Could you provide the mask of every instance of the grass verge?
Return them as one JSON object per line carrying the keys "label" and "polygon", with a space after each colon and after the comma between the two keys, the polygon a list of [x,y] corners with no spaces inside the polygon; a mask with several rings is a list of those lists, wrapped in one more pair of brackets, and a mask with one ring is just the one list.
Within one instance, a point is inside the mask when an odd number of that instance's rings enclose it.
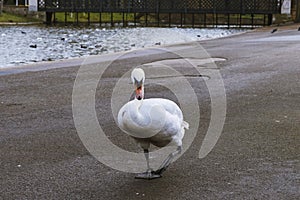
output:
{"label": "grass verge", "polygon": [[23,22],[38,22],[41,20],[36,19],[23,16],[16,15],[3,12],[2,13],[0,16],[0,22],[16,22],[14,23]]}

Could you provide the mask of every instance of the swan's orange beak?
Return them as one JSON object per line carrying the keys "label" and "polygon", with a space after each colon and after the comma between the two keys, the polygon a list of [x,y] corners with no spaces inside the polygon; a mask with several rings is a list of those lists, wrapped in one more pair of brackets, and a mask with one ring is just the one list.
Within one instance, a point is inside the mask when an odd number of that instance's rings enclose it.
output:
{"label": "swan's orange beak", "polygon": [[138,86],[140,87],[137,87],[135,91],[136,95],[136,99],[141,100],[143,99],[143,95],[142,86]]}

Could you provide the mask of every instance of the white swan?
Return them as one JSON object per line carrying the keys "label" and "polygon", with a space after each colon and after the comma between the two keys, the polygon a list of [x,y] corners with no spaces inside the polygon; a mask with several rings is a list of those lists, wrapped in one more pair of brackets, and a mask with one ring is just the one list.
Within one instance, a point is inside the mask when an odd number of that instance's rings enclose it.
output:
{"label": "white swan", "polygon": [[[125,104],[120,110],[118,114],[118,123],[120,128],[125,132],[133,137],[142,148],[143,148],[147,163],[147,172],[137,175],[136,178],[147,178],[145,179],[159,178],[173,160],[174,156],[181,153],[182,141],[185,131],[189,126],[189,124],[183,120],[183,116],[182,112],[175,102],[166,99],[158,98],[144,99],[144,90],[145,72],[140,68],[136,68],[131,72],[131,77],[135,90],[135,99]],[[158,170],[154,171],[149,167],[149,151],[150,143],[158,147],[163,147],[171,143],[177,145],[177,150],[169,155],[159,168]]]}

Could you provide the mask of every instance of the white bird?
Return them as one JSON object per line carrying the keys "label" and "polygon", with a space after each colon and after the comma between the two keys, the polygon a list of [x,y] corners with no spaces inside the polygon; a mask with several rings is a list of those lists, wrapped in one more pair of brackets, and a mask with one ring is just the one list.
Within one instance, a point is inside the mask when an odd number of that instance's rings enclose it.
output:
{"label": "white bird", "polygon": [[[164,172],[173,160],[175,156],[181,153],[182,145],[182,140],[184,136],[185,130],[189,128],[189,124],[183,120],[183,115],[181,110],[176,103],[170,100],[161,98],[156,98],[144,99],[144,90],[145,72],[140,68],[136,68],[131,72],[131,77],[135,91],[135,99],[128,102],[121,108],[118,114],[118,123],[120,128],[126,133],[133,137],[144,151],[145,156],[147,163],[147,172],[136,175],[136,178],[152,179],[161,177],[162,172]],[[178,148],[167,157],[158,169],[159,170],[154,171],[150,168],[149,161],[149,150],[150,144],[160,147],[166,146],[170,144],[175,144]]]}

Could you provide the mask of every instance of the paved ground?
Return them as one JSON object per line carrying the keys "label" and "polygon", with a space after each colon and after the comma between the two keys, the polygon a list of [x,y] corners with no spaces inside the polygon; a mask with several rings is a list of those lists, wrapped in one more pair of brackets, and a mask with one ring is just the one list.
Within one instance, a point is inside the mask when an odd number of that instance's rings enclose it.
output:
{"label": "paved ground", "polygon": [[[0,199],[299,199],[300,195],[300,81],[300,32],[297,31],[299,24],[285,27],[278,27],[278,31],[271,35],[271,27],[228,38],[200,42],[213,58],[225,58],[226,61],[216,62],[224,81],[227,97],[227,115],[222,134],[213,150],[203,159],[198,159],[198,153],[209,124],[211,111],[208,91],[202,78],[189,77],[187,78],[197,94],[201,112],[201,118],[197,135],[191,146],[165,173],[163,178],[150,181],[134,179],[134,174],[122,172],[109,168],[98,161],[86,150],[78,136],[74,125],[72,111],[72,93],[74,82],[81,59],[35,65],[32,69],[60,68],[26,73],[23,69],[1,71],[0,84]],[[99,121],[110,138],[115,144],[133,151],[139,151],[133,141],[119,130],[113,120],[110,108],[110,95],[115,84],[119,77],[133,66],[145,63],[176,58],[174,54],[155,50],[141,50],[113,63],[100,81],[96,96],[96,110]],[[167,97],[176,100],[173,94],[164,87],[148,84],[147,96]],[[188,45],[178,45],[170,48],[181,48],[188,55],[196,51]],[[91,63],[106,60],[102,57],[93,57]]]}

